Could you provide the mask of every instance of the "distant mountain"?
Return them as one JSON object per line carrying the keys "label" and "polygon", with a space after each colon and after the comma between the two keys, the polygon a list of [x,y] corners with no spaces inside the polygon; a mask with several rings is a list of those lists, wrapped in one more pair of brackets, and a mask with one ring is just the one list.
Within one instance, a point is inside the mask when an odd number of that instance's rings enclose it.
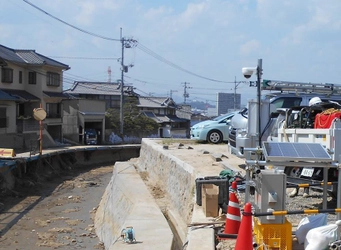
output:
{"label": "distant mountain", "polygon": [[[193,109],[196,108],[194,109],[207,110],[209,108],[215,108],[215,106],[205,102],[197,101],[189,101],[191,102],[186,102],[187,105],[191,105],[192,110]],[[183,104],[183,102],[181,103],[176,103],[179,105]]]}

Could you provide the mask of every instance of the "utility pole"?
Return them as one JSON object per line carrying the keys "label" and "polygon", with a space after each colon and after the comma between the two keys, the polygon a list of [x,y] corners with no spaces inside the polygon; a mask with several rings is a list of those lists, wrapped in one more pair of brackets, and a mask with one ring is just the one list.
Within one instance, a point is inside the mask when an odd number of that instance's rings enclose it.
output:
{"label": "utility pole", "polygon": [[111,68],[112,67],[108,66],[108,83],[111,83]]}
{"label": "utility pole", "polygon": [[172,98],[172,94],[175,92],[179,92],[176,90],[170,90],[170,98]]}
{"label": "utility pole", "polygon": [[188,94],[187,89],[188,89],[192,88],[188,86],[190,83],[185,82],[181,84],[184,85],[184,95],[183,93],[184,99],[184,104],[186,104],[186,100],[189,96],[189,92]]}
{"label": "utility pole", "polygon": [[[121,70],[121,84],[120,88],[121,92],[120,99],[120,132],[123,139],[124,128],[123,130],[124,124],[123,108],[124,98],[124,73],[127,73],[128,71],[128,66],[124,65],[124,48],[131,48],[136,45],[137,41],[133,39],[127,39],[122,36],[122,28],[120,28],[120,39],[122,47]],[[128,65],[131,67],[134,65]]]}
{"label": "utility pole", "polygon": [[[238,81],[237,83],[236,79],[236,75],[235,77],[234,86],[234,111],[235,111],[237,107],[236,106],[237,100],[236,95],[237,95],[236,91],[238,86],[242,83],[247,83],[244,81]],[[238,109],[242,108],[240,107],[240,103],[238,103]]]}
{"label": "utility pole", "polygon": [[258,59],[257,68],[257,93],[258,111],[258,145],[260,149],[261,147],[261,137],[262,139],[261,130],[261,109],[261,81],[263,69],[262,68],[262,59]]}
{"label": "utility pole", "polygon": [[121,62],[121,86],[120,91],[121,89],[120,102],[120,131],[122,138],[124,138],[123,135],[124,131],[123,129],[124,125],[123,108],[123,102],[124,78],[124,58],[124,40],[122,36],[122,28],[120,28],[120,38],[122,47],[121,48],[122,52],[121,50],[122,55]]}

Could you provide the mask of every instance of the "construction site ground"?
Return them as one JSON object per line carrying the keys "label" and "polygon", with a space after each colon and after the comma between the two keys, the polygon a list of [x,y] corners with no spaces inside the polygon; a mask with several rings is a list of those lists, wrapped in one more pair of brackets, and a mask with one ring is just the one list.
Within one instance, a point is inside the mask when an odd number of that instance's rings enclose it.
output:
{"label": "construction site ground", "polygon": [[[38,181],[25,179],[20,188],[14,190],[9,194],[0,194],[0,241],[1,249],[16,249],[20,250],[33,249],[104,249],[103,243],[100,242],[95,232],[93,221],[93,216],[104,192],[112,176],[113,165],[101,166],[78,166],[67,171],[56,173]],[[228,153],[226,144],[215,145],[211,144],[203,144],[187,140],[182,142],[170,139],[166,144],[162,141],[168,147],[167,151],[176,157],[193,166],[203,176],[217,176],[227,165],[244,174],[244,160]],[[309,198],[303,198],[301,190],[298,196],[292,198],[286,197],[287,210],[322,208],[322,192],[311,192]],[[164,196],[163,191],[152,183],[145,181],[151,193],[157,200]],[[217,249],[233,249],[235,240],[228,240],[219,244]],[[292,224],[294,230],[298,223],[305,215],[294,215],[287,218]],[[293,238],[293,249],[303,249],[303,245],[299,245]],[[329,221],[335,221],[335,215],[328,215]],[[210,152],[211,157],[204,156],[204,151]],[[335,205],[329,197],[329,206]],[[287,189],[288,194],[292,189]],[[138,162],[135,158],[132,162]],[[243,192],[241,196],[243,200]]]}

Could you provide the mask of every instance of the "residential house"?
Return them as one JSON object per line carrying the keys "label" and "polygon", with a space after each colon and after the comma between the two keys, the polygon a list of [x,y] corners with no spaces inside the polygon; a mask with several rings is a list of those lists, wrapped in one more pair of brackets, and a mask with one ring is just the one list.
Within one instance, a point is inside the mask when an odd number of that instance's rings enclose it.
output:
{"label": "residential house", "polygon": [[[160,134],[162,137],[177,136],[189,136],[189,128],[190,120],[177,117],[176,114],[177,107],[175,103],[171,98],[159,97],[142,97],[135,93],[133,86],[124,86],[123,91],[123,103],[127,96],[135,96],[138,100],[138,106],[141,112],[147,116],[153,119],[161,125]],[[100,82],[82,82],[78,81],[74,83],[73,87],[64,92],[81,99],[101,100],[106,103],[106,109],[113,108],[120,109],[121,94],[120,83]]]}
{"label": "residential house", "polygon": [[[69,69],[68,65],[61,63],[38,53],[34,50],[11,49],[0,44],[0,65],[1,69],[0,76],[0,147],[21,148],[28,148],[37,147],[40,131],[43,130],[43,147],[55,145],[55,141],[62,141],[62,112],[61,101],[68,97],[63,94],[63,72]],[[33,118],[33,110],[40,108],[46,111],[46,118],[40,126],[38,121]]]}
{"label": "residential house", "polygon": [[[64,92],[81,99],[102,100],[106,103],[105,109],[113,108],[120,109],[120,103],[121,91],[119,83],[103,82],[92,82],[76,81],[71,88]],[[129,95],[134,94],[132,86],[124,86],[123,93],[124,93],[124,97]]]}
{"label": "residential house", "polygon": [[138,106],[141,113],[154,120],[161,125],[160,126],[159,137],[185,137],[189,138],[190,128],[190,119],[181,118],[176,115],[178,107],[172,98],[168,97],[147,97],[139,96],[139,102]]}
{"label": "residential house", "polygon": [[[105,131],[105,111],[110,108],[116,109],[120,109],[121,97],[120,83],[102,82],[92,82],[76,81],[70,89],[64,91],[65,93],[70,95],[79,100],[77,104],[73,101],[64,101],[64,103],[71,104],[70,110],[64,110],[64,114],[67,118],[64,124],[66,125],[64,131],[65,137],[74,141],[76,140],[80,142],[84,141],[84,130],[88,128],[94,128],[100,135],[101,141],[105,142],[105,136],[110,137],[111,131]],[[123,93],[124,100],[127,96],[135,95],[131,86],[124,86]],[[72,134],[77,131],[79,135],[78,139]],[[83,100],[91,100],[90,104]],[[100,102],[104,103],[103,107]],[[68,109],[67,105],[64,106]],[[78,109],[76,113],[74,112]]]}
{"label": "residential house", "polygon": [[105,140],[105,110],[106,103],[101,100],[79,99],[70,99],[68,100],[63,100],[63,133],[64,139],[72,143],[85,144],[85,132],[89,129],[94,129],[97,134],[97,143],[102,144]]}

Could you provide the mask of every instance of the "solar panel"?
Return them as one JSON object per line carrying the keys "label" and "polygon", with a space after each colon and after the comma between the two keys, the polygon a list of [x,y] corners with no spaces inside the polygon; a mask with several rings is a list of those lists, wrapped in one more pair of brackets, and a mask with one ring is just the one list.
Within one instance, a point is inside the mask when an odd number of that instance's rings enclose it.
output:
{"label": "solar panel", "polygon": [[285,161],[294,161],[292,160],[301,161],[311,161],[330,162],[333,160],[326,150],[321,144],[317,143],[301,143],[295,142],[297,143],[285,142],[263,142],[263,150],[266,160]]}

